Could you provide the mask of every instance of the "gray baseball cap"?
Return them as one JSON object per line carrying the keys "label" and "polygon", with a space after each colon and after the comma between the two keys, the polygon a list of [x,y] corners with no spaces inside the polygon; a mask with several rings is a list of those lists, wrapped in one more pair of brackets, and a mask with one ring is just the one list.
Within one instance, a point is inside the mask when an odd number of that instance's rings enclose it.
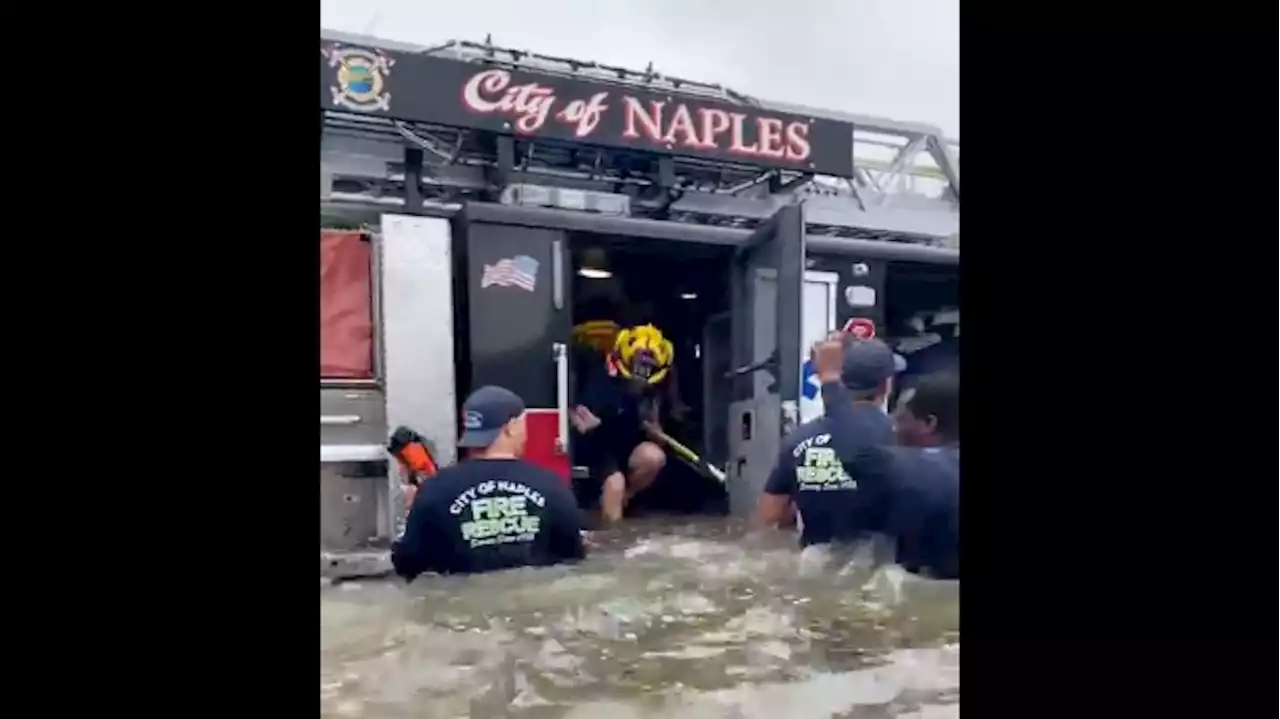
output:
{"label": "gray baseball cap", "polygon": [[847,336],[844,341],[843,362],[841,376],[842,383],[851,390],[866,391],[875,389],[881,382],[906,369],[906,360],[891,350],[885,343],[878,339],[858,339]]}

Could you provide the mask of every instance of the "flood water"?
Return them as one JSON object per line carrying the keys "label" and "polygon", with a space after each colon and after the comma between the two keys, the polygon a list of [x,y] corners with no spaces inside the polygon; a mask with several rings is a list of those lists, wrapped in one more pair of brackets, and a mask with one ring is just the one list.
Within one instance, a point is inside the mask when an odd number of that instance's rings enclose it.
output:
{"label": "flood water", "polygon": [[321,587],[321,713],[323,717],[428,718],[629,719],[647,717],[674,719],[879,719],[883,717],[953,717],[959,714],[959,584],[910,578],[895,567],[871,569],[867,551],[837,556],[817,548],[798,553],[794,535],[748,529],[722,519],[638,521],[601,535],[589,561],[575,566],[517,570],[473,577],[424,577],[411,584],[374,580]]}

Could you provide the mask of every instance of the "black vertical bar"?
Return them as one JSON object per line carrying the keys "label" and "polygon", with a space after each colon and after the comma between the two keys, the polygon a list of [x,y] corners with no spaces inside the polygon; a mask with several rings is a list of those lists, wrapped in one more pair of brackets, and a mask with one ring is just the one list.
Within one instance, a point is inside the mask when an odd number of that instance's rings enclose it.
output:
{"label": "black vertical bar", "polygon": [[406,147],[404,157],[405,210],[409,214],[421,214],[423,207],[423,199],[421,191],[421,186],[423,163],[423,152],[420,148]]}
{"label": "black vertical bar", "polygon": [[673,159],[669,157],[661,157],[658,162],[658,173],[660,186],[665,189],[671,189],[676,187],[677,183]]}
{"label": "black vertical bar", "polygon": [[332,179],[326,180],[325,175],[326,173],[323,158],[323,141],[324,133],[325,113],[322,109],[319,113],[319,141],[321,157],[320,168],[321,178],[321,195],[320,200],[323,201],[329,197],[332,187]]}
{"label": "black vertical bar", "polygon": [[504,135],[496,138],[496,152],[497,166],[494,176],[494,182],[498,195],[510,184],[514,173],[515,157],[514,141],[512,137]]}
{"label": "black vertical bar", "polygon": [[776,376],[778,384],[777,391],[782,401],[799,401],[802,347],[803,299],[805,260],[805,230],[802,205],[793,203],[785,206],[776,213],[772,251],[776,253],[777,270],[776,345],[778,356]]}
{"label": "black vertical bar", "polygon": [[653,214],[653,218],[662,220],[669,219],[670,206],[681,197],[682,193],[679,187],[674,165],[674,160],[668,156],[658,159],[658,185],[660,190],[657,196],[657,205]]}

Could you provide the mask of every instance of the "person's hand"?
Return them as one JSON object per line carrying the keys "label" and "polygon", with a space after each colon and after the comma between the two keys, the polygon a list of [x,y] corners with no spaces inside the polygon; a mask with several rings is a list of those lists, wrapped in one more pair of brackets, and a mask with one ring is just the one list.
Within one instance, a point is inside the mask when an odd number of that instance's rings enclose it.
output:
{"label": "person's hand", "polygon": [[820,383],[840,380],[843,360],[843,354],[844,340],[843,333],[836,331],[830,333],[825,339],[815,344],[811,351],[811,359]]}
{"label": "person's hand", "polygon": [[657,424],[660,416],[657,403],[655,402],[642,402],[640,406],[640,417],[642,424],[649,423]]}
{"label": "person's hand", "polygon": [[682,403],[674,403],[670,413],[672,418],[678,423],[685,421],[692,409],[687,405]]}
{"label": "person's hand", "polygon": [[578,432],[585,434],[595,429],[601,424],[601,420],[588,409],[585,406],[579,405],[573,408],[570,413],[570,421]]}
{"label": "person's hand", "polygon": [[406,483],[402,485],[403,495],[406,508],[412,508],[418,488],[414,485]]}
{"label": "person's hand", "polygon": [[663,432],[659,422],[647,420],[647,421],[642,422],[642,427],[649,436],[656,438]]}

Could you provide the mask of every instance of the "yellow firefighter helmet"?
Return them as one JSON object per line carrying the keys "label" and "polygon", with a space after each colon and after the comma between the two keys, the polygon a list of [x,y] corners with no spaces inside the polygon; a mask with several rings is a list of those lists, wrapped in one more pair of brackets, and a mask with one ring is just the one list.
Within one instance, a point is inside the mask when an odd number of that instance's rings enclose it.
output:
{"label": "yellow firefighter helmet", "polygon": [[617,374],[630,379],[642,380],[648,384],[657,384],[669,373],[674,357],[674,350],[670,341],[666,340],[661,331],[651,324],[619,330],[610,359],[610,367]]}

